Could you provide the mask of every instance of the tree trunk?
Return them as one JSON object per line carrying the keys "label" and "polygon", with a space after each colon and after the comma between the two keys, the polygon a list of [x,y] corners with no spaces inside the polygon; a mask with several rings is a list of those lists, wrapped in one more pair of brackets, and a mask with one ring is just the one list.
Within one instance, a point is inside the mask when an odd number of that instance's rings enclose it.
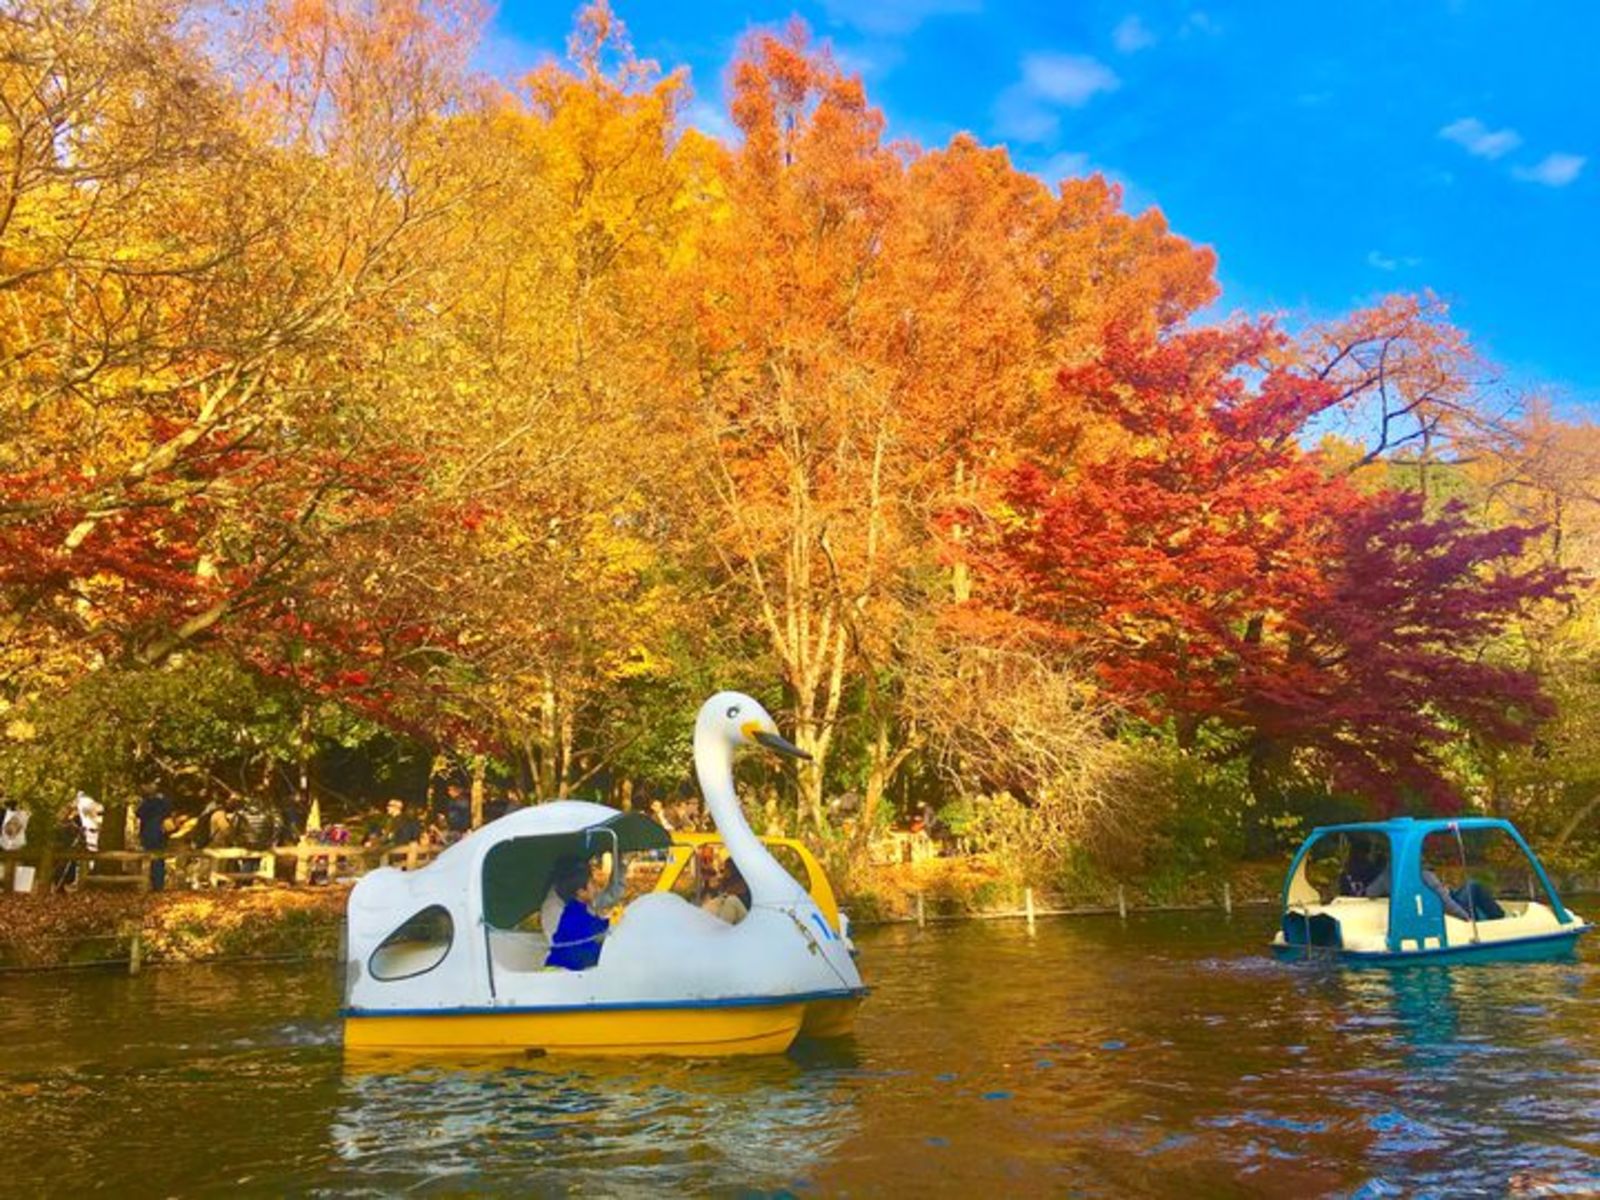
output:
{"label": "tree trunk", "polygon": [[569,797],[573,774],[573,760],[574,724],[570,705],[563,710],[559,723],[559,796],[564,799]]}
{"label": "tree trunk", "polygon": [[298,798],[300,813],[309,815],[311,802],[309,782],[310,744],[310,708],[302,707],[299,725],[298,764]]}
{"label": "tree trunk", "polygon": [[877,726],[877,732],[869,751],[869,761],[862,812],[858,822],[863,838],[875,832],[878,819],[887,791],[899,769],[915,750],[917,741],[914,731],[897,750],[891,743],[889,720],[879,719]]}
{"label": "tree trunk", "polygon": [[481,827],[484,821],[486,755],[477,754],[472,757],[472,767],[470,797],[470,822],[473,829]]}
{"label": "tree trunk", "polygon": [[541,797],[552,797],[558,794],[557,764],[556,759],[557,731],[556,691],[553,677],[547,671],[543,678],[543,687],[539,711],[539,730],[538,789]]}
{"label": "tree trunk", "polygon": [[[968,602],[971,594],[971,584],[968,564],[958,557],[952,568],[952,592],[954,602],[959,605]],[[954,490],[958,506],[965,500],[967,491],[965,461],[957,457],[955,468]],[[964,523],[956,522],[951,526],[951,539],[957,548],[958,556],[966,536],[966,529]]]}

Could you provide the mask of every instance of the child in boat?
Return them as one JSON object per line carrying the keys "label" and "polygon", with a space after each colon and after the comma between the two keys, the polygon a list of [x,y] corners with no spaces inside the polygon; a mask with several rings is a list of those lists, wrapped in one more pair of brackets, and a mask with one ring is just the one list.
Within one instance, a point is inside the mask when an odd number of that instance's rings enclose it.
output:
{"label": "child in boat", "polygon": [[600,956],[601,942],[609,927],[608,921],[592,912],[589,906],[597,891],[587,861],[577,860],[566,867],[556,880],[555,891],[564,903],[559,921],[551,938],[551,949],[544,965],[572,970],[584,970],[596,965]]}
{"label": "child in boat", "polygon": [[553,937],[565,908],[566,899],[560,895],[556,884],[563,876],[582,865],[589,871],[591,888],[588,906],[592,913],[602,916],[620,903],[625,891],[625,872],[613,870],[612,855],[607,851],[586,860],[574,857],[562,858],[556,865],[551,886],[541,906],[541,927],[547,935]]}
{"label": "child in boat", "polygon": [[738,924],[748,913],[750,902],[749,889],[736,864],[730,857],[723,864],[714,892],[703,903],[703,907],[728,924]]}

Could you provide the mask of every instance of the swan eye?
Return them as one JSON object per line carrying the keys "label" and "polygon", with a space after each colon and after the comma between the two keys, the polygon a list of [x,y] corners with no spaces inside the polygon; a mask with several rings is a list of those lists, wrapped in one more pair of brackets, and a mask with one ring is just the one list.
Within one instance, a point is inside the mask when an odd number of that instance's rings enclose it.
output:
{"label": "swan eye", "polygon": [[739,706],[735,705],[728,708],[726,715],[728,719],[736,719],[740,711]]}

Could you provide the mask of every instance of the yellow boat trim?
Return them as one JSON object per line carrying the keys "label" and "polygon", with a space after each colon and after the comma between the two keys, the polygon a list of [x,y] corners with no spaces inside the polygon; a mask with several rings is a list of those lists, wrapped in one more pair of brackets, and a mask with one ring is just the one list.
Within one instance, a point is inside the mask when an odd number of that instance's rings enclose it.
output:
{"label": "yellow boat trim", "polygon": [[783,1053],[798,1034],[808,1009],[805,1001],[770,1005],[716,1008],[675,1008],[451,1013],[373,1017],[347,1016],[343,1027],[346,1050],[361,1051],[382,1050],[421,1054],[484,1053],[604,1056],[666,1055],[704,1057]]}

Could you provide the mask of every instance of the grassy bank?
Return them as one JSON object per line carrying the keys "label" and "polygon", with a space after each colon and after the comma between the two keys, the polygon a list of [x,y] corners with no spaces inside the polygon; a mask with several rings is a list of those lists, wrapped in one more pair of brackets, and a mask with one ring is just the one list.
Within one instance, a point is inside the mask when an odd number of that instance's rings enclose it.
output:
{"label": "grassy bank", "polygon": [[127,961],[135,933],[145,963],[184,963],[266,958],[331,959],[337,955],[347,889],[262,889],[144,894],[86,892],[64,895],[0,896],[0,968],[65,967]]}

